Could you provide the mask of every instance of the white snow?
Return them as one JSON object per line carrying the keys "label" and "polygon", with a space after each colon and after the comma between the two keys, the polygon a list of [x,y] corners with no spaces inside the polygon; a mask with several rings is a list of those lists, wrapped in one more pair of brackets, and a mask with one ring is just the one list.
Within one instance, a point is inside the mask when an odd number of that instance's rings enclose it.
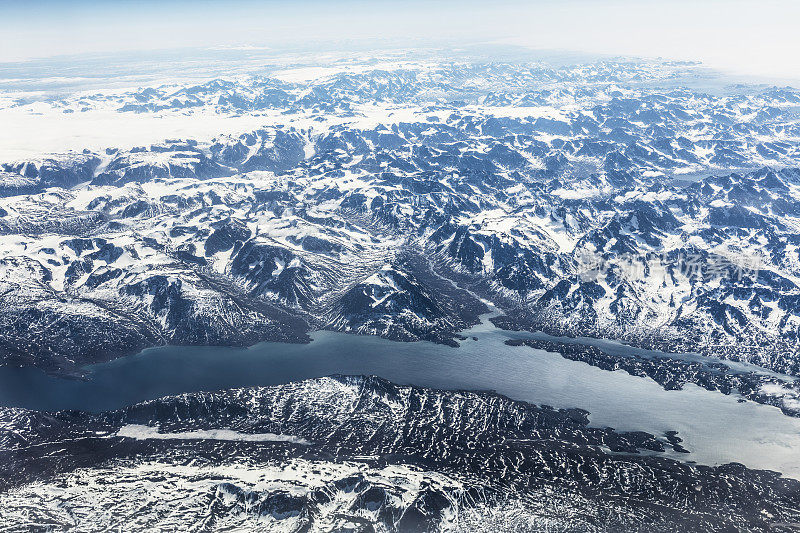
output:
{"label": "white snow", "polygon": [[132,438],[138,440],[156,439],[161,440],[206,440],[236,441],[255,442],[285,442],[310,446],[311,442],[296,436],[267,433],[247,434],[226,429],[198,430],[176,433],[160,433],[156,427],[136,424],[128,424],[119,429],[115,436]]}

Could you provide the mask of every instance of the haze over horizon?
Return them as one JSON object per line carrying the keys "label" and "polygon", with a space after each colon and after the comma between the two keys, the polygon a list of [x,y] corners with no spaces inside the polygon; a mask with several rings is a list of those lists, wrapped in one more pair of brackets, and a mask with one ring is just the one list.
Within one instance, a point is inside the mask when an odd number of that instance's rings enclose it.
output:
{"label": "haze over horizon", "polygon": [[800,49],[800,36],[792,26],[800,17],[800,4],[787,0],[711,0],[703,2],[676,0],[667,2],[622,0],[504,1],[492,5],[448,0],[431,5],[415,0],[408,2],[346,0],[342,2],[303,1],[299,2],[236,0],[221,5],[209,1],[165,0],[124,1],[111,4],[85,0],[66,2],[53,0],[22,3],[0,0],[0,13],[7,24],[0,38],[0,62],[14,62],[63,55],[144,51],[190,47],[266,47],[293,43],[378,40],[410,43],[433,39],[458,43],[497,42],[535,48],[701,61],[707,65],[730,73],[800,80],[800,63],[794,52]]}

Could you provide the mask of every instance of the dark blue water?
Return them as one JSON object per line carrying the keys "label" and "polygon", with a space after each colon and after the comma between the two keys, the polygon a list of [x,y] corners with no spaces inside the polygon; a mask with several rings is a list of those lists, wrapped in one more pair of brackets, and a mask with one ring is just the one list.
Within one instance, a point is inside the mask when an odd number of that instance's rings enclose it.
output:
{"label": "dark blue water", "polygon": [[399,383],[449,389],[494,390],[515,399],[558,407],[580,407],[590,412],[591,424],[626,430],[642,430],[657,434],[676,429],[692,452],[688,458],[706,464],[737,461],[752,467],[775,469],[800,478],[800,420],[783,415],[778,409],[749,402],[740,404],[737,399],[690,385],[681,391],[665,391],[651,379],[632,376],[622,371],[610,372],[543,351],[504,345],[505,340],[518,334],[498,330],[486,321],[464,333],[470,337],[458,349],[426,342],[402,343],[376,338],[328,332],[315,332],[312,344],[263,343],[246,349],[218,347],[163,347],[145,350],[139,354],[90,367],[90,378],[84,381],[55,378],[33,368],[0,368],[0,404],[42,410],[73,409],[106,410],[166,395],[205,390],[276,384],[334,374],[374,374]]}

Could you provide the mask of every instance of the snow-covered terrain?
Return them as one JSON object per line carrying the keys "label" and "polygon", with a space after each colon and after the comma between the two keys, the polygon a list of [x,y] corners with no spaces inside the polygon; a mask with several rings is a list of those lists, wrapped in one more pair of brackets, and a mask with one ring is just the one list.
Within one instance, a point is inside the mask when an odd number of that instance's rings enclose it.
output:
{"label": "snow-covered terrain", "polygon": [[[97,113],[118,115],[122,132],[132,117],[149,117],[148,144],[135,146],[129,141],[101,146],[84,139],[89,149],[6,161],[0,182],[0,287],[3,360],[61,371],[165,343],[249,345],[262,340],[303,341],[311,328],[328,328],[405,340],[432,339],[447,343],[484,308],[464,288],[492,301],[507,313],[496,322],[504,327],[612,338],[635,344],[744,360],[786,373],[798,374],[798,257],[800,93],[790,88],[737,88],[725,94],[710,94],[676,86],[692,77],[694,65],[627,61],[565,66],[423,61],[334,69],[282,71],[280,75],[218,79],[202,84],[85,92],[44,100],[9,99],[0,112],[34,121],[61,114],[91,124]],[[173,130],[156,126],[162,120],[186,120],[192,137],[154,139]],[[193,124],[244,119],[241,134],[221,125],[216,135]]]}
{"label": "snow-covered terrain", "polygon": [[[491,61],[428,51],[342,58],[326,63],[291,59],[204,81],[178,79],[131,87],[0,93],[0,366],[35,366],[54,375],[84,376],[87,365],[123,357],[157,345],[248,346],[264,341],[309,343],[311,331],[325,329],[404,341],[426,340],[457,347],[464,331],[491,308],[497,327],[553,335],[508,342],[550,350],[610,371],[622,369],[673,390],[688,383],[780,407],[786,415],[800,416],[800,351],[800,91],[789,87],[707,84],[708,71],[692,63],[619,59],[587,62]],[[374,378],[325,378],[266,389],[247,389],[170,397],[107,413],[43,413],[0,407],[0,521],[25,529],[231,529],[303,531],[529,530],[572,531],[790,530],[797,527],[800,489],[795,481],[735,464],[709,467],[657,457],[663,450],[684,451],[673,431],[660,436],[588,427],[587,413],[521,404],[493,394],[437,391],[396,385]],[[640,349],[624,356],[590,340],[615,340]]]}
{"label": "snow-covered terrain", "polygon": [[[800,518],[797,509],[800,482],[735,464],[712,467],[691,465],[657,456],[668,447],[681,448],[675,435],[658,436],[587,427],[586,412],[532,406],[489,393],[451,392],[396,385],[376,378],[340,377],[318,379],[269,388],[244,389],[170,397],[95,416],[78,412],[43,413],[14,409],[0,409],[0,519],[20,529],[52,528],[85,531],[122,527],[129,530],[164,529],[307,531],[637,531],[771,531],[794,527]],[[196,439],[200,433],[218,434],[257,435],[272,433],[295,436],[287,439]],[[130,425],[147,426],[148,439],[140,439],[141,430],[128,437]]]}

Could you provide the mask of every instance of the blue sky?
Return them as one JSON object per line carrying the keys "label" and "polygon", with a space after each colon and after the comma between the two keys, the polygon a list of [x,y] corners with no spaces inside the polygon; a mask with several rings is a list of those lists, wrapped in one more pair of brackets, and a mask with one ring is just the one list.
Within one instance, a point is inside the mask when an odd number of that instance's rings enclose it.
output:
{"label": "blue sky", "polygon": [[543,49],[562,49],[590,52],[701,60],[714,67],[741,73],[800,79],[800,34],[795,26],[800,18],[800,0],[502,0],[498,2],[457,1],[317,0],[230,0],[226,2],[203,0],[128,0],[116,1],[0,0],[0,15],[4,28],[0,36],[0,61],[15,61],[54,55],[194,47],[237,46],[273,46],[288,43],[381,39],[417,41],[428,38],[468,42],[497,41]]}

